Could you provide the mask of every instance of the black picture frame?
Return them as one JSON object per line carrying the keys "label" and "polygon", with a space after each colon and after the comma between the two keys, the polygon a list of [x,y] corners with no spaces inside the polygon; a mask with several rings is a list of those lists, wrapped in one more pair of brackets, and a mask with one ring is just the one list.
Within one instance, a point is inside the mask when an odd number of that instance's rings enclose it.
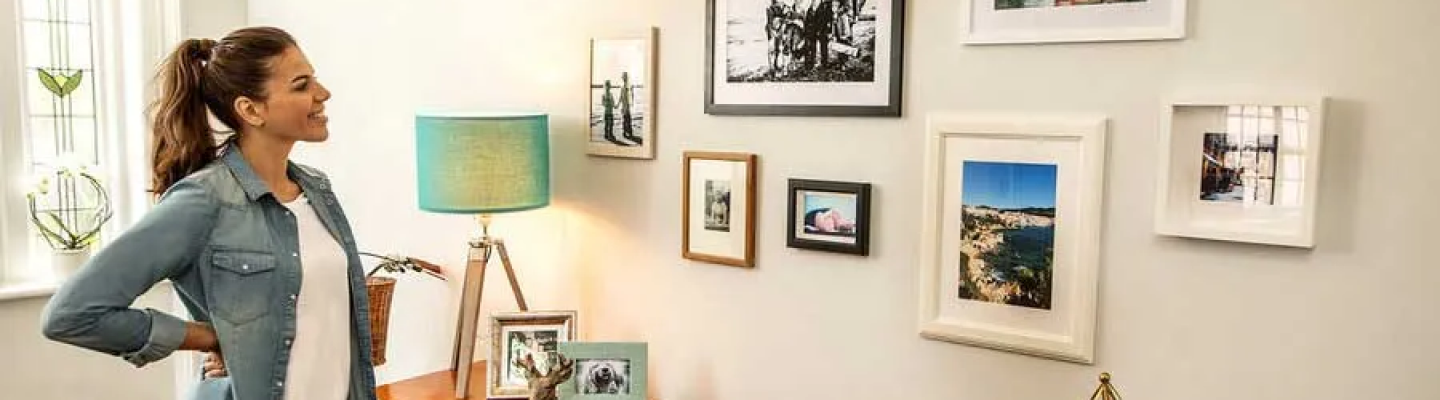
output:
{"label": "black picture frame", "polygon": [[[849,182],[792,178],[788,180],[787,225],[786,241],[788,247],[803,249],[868,256],[869,250],[871,219],[871,184],[862,182]],[[804,219],[808,219],[807,212],[801,210],[804,205],[799,202],[801,192],[825,192],[854,196],[854,221],[853,240],[847,240],[842,236],[837,236],[838,240],[822,240],[817,238],[827,234],[813,234],[800,232]]]}
{"label": "black picture frame", "polygon": [[[711,115],[789,116],[893,117],[901,117],[902,111],[905,42],[904,38],[905,24],[905,0],[858,0],[861,8],[868,1],[889,1],[890,28],[888,34],[890,38],[888,60],[889,65],[888,93],[886,104],[874,105],[806,104],[724,104],[716,102],[715,62],[717,49],[716,38],[717,0],[707,0],[705,46],[705,98],[704,113]],[[857,10],[856,21],[862,20]],[[878,83],[881,77],[875,77]]]}

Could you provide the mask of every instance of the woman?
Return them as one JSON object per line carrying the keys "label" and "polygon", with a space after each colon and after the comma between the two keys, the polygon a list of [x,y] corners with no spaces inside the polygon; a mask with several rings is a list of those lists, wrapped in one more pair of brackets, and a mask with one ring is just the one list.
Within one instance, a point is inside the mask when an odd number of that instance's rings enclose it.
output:
{"label": "woman", "polygon": [[[259,27],[236,30],[219,41],[191,38],[177,47],[160,67],[158,100],[153,104],[152,192],[162,194],[154,209],[98,253],[52,297],[43,314],[43,334],[53,340],[121,357],[139,367],[164,358],[176,350],[209,352],[194,399],[367,400],[375,398],[367,295],[355,240],[325,176],[316,170],[287,161],[295,142],[323,142],[328,136],[323,104],[332,94],[316,80],[312,67],[291,36],[280,29]],[[158,310],[131,308],[133,301],[159,281],[171,280],[194,321],[186,321]],[[236,133],[217,146],[207,118],[207,110]]]}

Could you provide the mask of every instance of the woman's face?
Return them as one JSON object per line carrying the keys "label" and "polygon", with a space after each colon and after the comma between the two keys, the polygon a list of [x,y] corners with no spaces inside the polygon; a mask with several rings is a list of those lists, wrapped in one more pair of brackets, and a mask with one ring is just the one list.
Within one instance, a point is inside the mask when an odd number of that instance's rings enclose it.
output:
{"label": "woman's face", "polygon": [[324,102],[331,98],[331,93],[316,79],[312,65],[298,47],[292,46],[272,61],[270,79],[264,84],[267,97],[261,108],[263,115],[264,126],[260,130],[281,139],[292,141],[321,142],[328,138],[328,118],[324,112]]}

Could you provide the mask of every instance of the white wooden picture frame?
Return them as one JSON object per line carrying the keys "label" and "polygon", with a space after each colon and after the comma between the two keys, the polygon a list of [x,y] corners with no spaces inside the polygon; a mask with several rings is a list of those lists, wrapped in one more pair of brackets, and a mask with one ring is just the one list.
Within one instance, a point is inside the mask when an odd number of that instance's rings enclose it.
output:
{"label": "white wooden picture frame", "polygon": [[1181,39],[1186,36],[1187,0],[967,0],[961,6],[962,41],[967,44],[1003,44],[1167,40]]}
{"label": "white wooden picture frame", "polygon": [[[656,59],[658,28],[651,27],[643,30],[612,33],[590,39],[590,67],[587,82],[588,111],[586,148],[588,155],[632,159],[654,159],[656,155],[657,86]],[[608,88],[604,86],[608,82],[612,85]],[[610,105],[608,114],[606,104]]]}
{"label": "white wooden picture frame", "polygon": [[[1108,119],[1098,116],[1053,116],[936,114],[928,118],[919,295],[919,332],[922,337],[1086,364],[1092,363]],[[1042,238],[1049,234],[1048,250]]]}
{"label": "white wooden picture frame", "polygon": [[1219,96],[1176,99],[1164,104],[1159,149],[1155,229],[1161,235],[1305,248],[1314,247],[1314,231],[1321,171],[1321,159],[1326,103],[1325,97]]}

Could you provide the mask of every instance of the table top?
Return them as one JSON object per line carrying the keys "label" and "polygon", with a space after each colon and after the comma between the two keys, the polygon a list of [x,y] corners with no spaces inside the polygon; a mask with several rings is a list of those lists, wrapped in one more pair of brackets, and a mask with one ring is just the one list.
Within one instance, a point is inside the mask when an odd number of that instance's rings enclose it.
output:
{"label": "table top", "polygon": [[[377,387],[377,395],[380,400],[454,400],[455,372],[448,370],[443,370],[391,383]],[[486,363],[482,361],[472,364],[469,386],[469,399],[485,400],[486,396]]]}

